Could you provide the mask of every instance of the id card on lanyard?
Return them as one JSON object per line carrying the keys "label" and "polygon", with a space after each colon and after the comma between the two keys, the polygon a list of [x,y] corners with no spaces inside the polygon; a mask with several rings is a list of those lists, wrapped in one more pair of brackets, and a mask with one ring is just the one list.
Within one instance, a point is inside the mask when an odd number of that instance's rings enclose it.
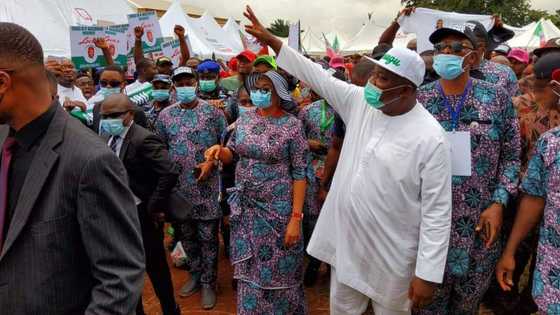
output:
{"label": "id card on lanyard", "polygon": [[453,109],[446,96],[440,84],[437,85],[443,99],[443,102],[449,113],[451,120],[452,131],[446,132],[448,141],[449,141],[451,149],[452,169],[452,176],[472,176],[472,167],[471,140],[470,131],[456,131],[459,121],[460,113],[472,87],[472,80],[469,80],[468,84],[459,101],[455,110]]}

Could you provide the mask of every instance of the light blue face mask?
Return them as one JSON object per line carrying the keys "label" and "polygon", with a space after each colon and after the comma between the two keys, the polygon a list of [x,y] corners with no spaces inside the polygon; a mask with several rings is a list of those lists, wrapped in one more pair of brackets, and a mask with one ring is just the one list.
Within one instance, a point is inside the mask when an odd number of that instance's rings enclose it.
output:
{"label": "light blue face mask", "polygon": [[439,54],[434,57],[433,67],[436,72],[442,79],[447,80],[453,80],[460,76],[464,72],[463,65],[464,60],[470,53],[462,57],[450,54]]}
{"label": "light blue face mask", "polygon": [[161,89],[157,90],[153,90],[152,92],[152,96],[154,99],[155,100],[159,102],[168,100],[170,95],[170,94],[169,90]]}
{"label": "light blue face mask", "polygon": [[104,119],[100,120],[100,129],[102,133],[107,134],[112,136],[116,136],[121,135],[124,130],[125,126],[124,128],[123,120],[118,118],[116,119]]}
{"label": "light blue face mask", "polygon": [[196,87],[194,86],[189,86],[185,87],[176,87],[177,97],[177,98],[181,103],[186,104],[190,103],[196,99]]}
{"label": "light blue face mask", "polygon": [[238,112],[239,116],[240,116],[251,110],[251,107],[239,106],[238,107]]}
{"label": "light blue face mask", "polygon": [[272,96],[272,92],[270,91],[266,93],[261,92],[260,90],[255,90],[257,91],[251,91],[250,93],[250,97],[253,105],[254,105],[259,108],[267,108],[271,106],[272,104],[271,100]]}
{"label": "light blue face mask", "polygon": [[111,95],[118,94],[121,92],[121,88],[117,87],[118,88],[111,88],[103,87],[100,89],[101,95],[105,98],[106,98]]}
{"label": "light blue face mask", "polygon": [[387,105],[391,104],[399,100],[402,97],[400,96],[388,102],[381,101],[382,93],[398,88],[405,86],[406,85],[401,85],[387,89],[383,90],[372,84],[368,81],[364,89],[364,96],[367,103],[373,108],[380,109]]}
{"label": "light blue face mask", "polygon": [[203,92],[210,92],[214,91],[217,87],[216,82],[215,80],[200,80],[199,82],[200,86],[200,90]]}

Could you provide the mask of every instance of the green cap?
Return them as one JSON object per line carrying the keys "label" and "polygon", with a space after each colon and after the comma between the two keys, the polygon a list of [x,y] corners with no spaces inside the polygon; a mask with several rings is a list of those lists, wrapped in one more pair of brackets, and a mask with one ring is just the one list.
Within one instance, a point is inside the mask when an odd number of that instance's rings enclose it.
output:
{"label": "green cap", "polygon": [[254,66],[258,65],[260,63],[265,63],[269,65],[275,70],[277,70],[278,67],[274,57],[269,55],[261,55],[263,56],[259,56],[254,62]]}

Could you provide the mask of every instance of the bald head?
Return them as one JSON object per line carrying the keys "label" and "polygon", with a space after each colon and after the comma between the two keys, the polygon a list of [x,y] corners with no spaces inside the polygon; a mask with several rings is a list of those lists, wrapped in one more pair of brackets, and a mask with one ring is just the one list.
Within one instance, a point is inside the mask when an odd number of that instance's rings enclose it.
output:
{"label": "bald head", "polygon": [[101,115],[110,115],[116,113],[125,113],[134,110],[135,106],[126,95],[118,93],[120,94],[114,94],[107,97],[103,102],[101,106]]}
{"label": "bald head", "polygon": [[366,58],[361,58],[359,62],[356,64],[352,70],[351,80],[352,84],[360,86],[365,86],[374,69],[375,64],[371,61]]}

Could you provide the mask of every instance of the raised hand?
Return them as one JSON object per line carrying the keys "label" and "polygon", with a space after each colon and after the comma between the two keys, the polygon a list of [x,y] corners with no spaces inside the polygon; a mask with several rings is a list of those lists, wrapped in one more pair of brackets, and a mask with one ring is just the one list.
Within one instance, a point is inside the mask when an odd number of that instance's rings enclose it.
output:
{"label": "raised hand", "polygon": [[144,28],[142,26],[138,26],[134,28],[134,32],[136,40],[141,40],[142,37],[144,33]]}
{"label": "raised hand", "polygon": [[278,39],[263,26],[258,19],[254,13],[250,6],[247,6],[244,15],[253,25],[246,25],[245,30],[250,34],[256,38],[263,44],[268,45],[272,48],[278,53],[283,43]]}
{"label": "raised hand", "polygon": [[175,25],[174,30],[174,32],[179,38],[183,38],[185,35],[185,30],[183,26],[179,25]]}
{"label": "raised hand", "polygon": [[97,48],[104,49],[108,49],[109,47],[105,38],[101,37],[99,38],[95,38],[93,41],[93,42]]}

